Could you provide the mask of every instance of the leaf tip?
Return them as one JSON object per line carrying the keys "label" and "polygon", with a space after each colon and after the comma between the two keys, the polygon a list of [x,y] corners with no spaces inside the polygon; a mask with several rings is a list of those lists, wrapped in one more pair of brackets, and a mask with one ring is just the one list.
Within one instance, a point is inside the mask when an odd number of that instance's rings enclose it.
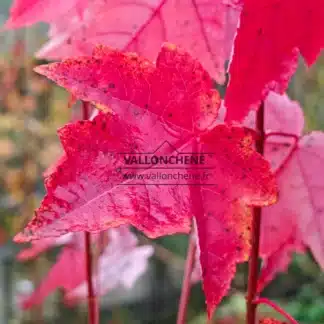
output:
{"label": "leaf tip", "polygon": [[30,236],[26,235],[25,235],[24,231],[19,233],[14,236],[13,241],[16,243],[23,243],[31,241],[31,240]]}
{"label": "leaf tip", "polygon": [[34,67],[33,71],[39,74],[47,76],[45,75],[47,74],[49,70],[49,65],[47,64],[43,64],[45,65],[41,65]]}
{"label": "leaf tip", "polygon": [[207,302],[207,317],[208,321],[211,321],[212,318],[215,310],[216,306]]}

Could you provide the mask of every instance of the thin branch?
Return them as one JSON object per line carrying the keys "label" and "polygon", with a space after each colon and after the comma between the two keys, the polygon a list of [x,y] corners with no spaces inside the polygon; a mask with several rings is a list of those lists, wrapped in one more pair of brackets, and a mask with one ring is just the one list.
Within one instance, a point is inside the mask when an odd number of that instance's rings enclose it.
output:
{"label": "thin branch", "polygon": [[86,277],[88,288],[88,323],[91,324],[99,324],[99,314],[98,305],[94,289],[92,277],[92,271],[93,267],[92,262],[91,239],[91,235],[89,232],[85,232],[85,242],[86,264]]}
{"label": "thin branch", "polygon": [[[88,231],[84,233],[85,243],[86,265],[86,276],[88,292],[88,324],[99,324],[99,311],[98,304],[94,290],[93,282],[92,277],[93,279],[93,257],[91,247],[91,235]],[[89,103],[85,102],[82,102],[82,116],[84,120],[89,119]]]}
{"label": "thin branch", "polygon": [[[248,283],[247,298],[247,311],[246,320],[247,324],[255,324],[256,320],[256,306],[253,302],[256,296],[257,292],[257,284],[259,273],[259,250],[261,230],[261,207],[255,207],[254,211],[252,223],[252,232],[251,253],[249,263]],[[257,152],[263,155],[264,151],[264,143],[265,139],[264,126],[264,104],[263,101],[258,110],[256,119],[257,129],[259,136],[256,142],[256,148]]]}
{"label": "thin branch", "polygon": [[193,232],[192,233],[189,238],[189,242],[186,261],[183,281],[182,285],[182,289],[180,299],[178,311],[177,322],[177,324],[185,324],[186,320],[187,305],[188,305],[190,295],[191,283],[191,275],[193,270],[195,258],[196,248],[196,243],[195,238]]}

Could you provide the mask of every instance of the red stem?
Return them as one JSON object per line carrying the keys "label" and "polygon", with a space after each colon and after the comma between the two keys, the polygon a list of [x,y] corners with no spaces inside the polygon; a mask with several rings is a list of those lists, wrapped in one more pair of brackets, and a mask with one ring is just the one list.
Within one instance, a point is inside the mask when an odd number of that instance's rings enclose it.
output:
{"label": "red stem", "polygon": [[99,318],[98,305],[95,294],[94,289],[92,277],[92,261],[91,240],[91,235],[89,232],[85,232],[85,242],[86,264],[86,277],[88,288],[88,323],[91,324],[98,324],[99,322]]}
{"label": "red stem", "polygon": [[[190,235],[184,274],[184,276],[178,311],[177,324],[184,324],[186,319],[186,315],[187,307],[189,300],[190,291],[191,285],[191,276],[193,269],[195,260],[196,248],[195,232],[193,228]],[[197,216],[197,217],[202,216],[204,212],[201,195],[200,186],[190,186],[189,184],[191,203],[192,201],[193,214]],[[193,152],[200,152],[200,146],[197,140],[194,140],[193,145]]]}
{"label": "red stem", "polygon": [[194,265],[196,249],[196,244],[194,234],[193,236],[193,232],[190,236],[185,266],[183,283],[182,284],[182,288],[179,305],[178,312],[177,320],[177,324],[184,324],[186,319],[187,306],[189,301],[190,292],[191,284],[191,276]]}
{"label": "red stem", "polygon": [[[247,296],[247,311],[246,320],[247,324],[256,324],[256,306],[253,302],[257,293],[257,284],[259,272],[259,264],[258,260],[259,256],[259,249],[261,229],[261,207],[254,208],[254,213],[252,223],[252,230],[251,253],[249,263],[248,283]],[[265,139],[264,126],[264,104],[263,101],[257,112],[256,122],[257,130],[259,134],[258,138],[256,142],[256,148],[257,152],[263,155],[264,151],[264,143]]]}
{"label": "red stem", "polygon": [[89,119],[90,115],[90,107],[89,102],[82,102],[82,119],[86,120]]}
{"label": "red stem", "polygon": [[272,301],[266,298],[257,298],[254,302],[255,305],[261,304],[265,304],[269,306],[275,310],[291,322],[291,324],[299,324],[293,317],[280,307]]}
{"label": "red stem", "polygon": [[[91,235],[89,232],[85,232],[85,243],[86,265],[86,276],[88,292],[88,324],[99,324],[99,312],[98,305],[94,289],[92,277],[93,269],[93,260],[92,262],[93,257],[91,247]],[[89,102],[82,102],[82,116],[84,120],[89,118]]]}

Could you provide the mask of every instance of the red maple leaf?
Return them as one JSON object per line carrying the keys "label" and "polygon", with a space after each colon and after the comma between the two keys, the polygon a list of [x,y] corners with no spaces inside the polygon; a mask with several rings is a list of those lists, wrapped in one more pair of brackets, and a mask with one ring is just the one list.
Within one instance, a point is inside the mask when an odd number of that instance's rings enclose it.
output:
{"label": "red maple leaf", "polygon": [[[38,72],[47,76],[83,100],[109,105],[117,115],[100,114],[90,121],[83,121],[65,126],[59,132],[66,156],[46,180],[47,194],[36,214],[23,233],[18,234],[15,240],[28,240],[50,235],[57,235],[70,231],[99,231],[114,226],[130,223],[152,237],[188,231],[192,216],[196,217],[198,231],[203,280],[209,316],[227,291],[235,271],[236,263],[245,260],[249,251],[250,205],[263,206],[274,202],[276,198],[276,186],[268,163],[252,149],[253,140],[251,133],[244,128],[223,125],[213,126],[216,121],[220,100],[217,92],[211,89],[212,80],[200,64],[184,51],[167,43],[162,49],[156,61],[156,66],[132,53],[127,54],[99,46],[90,57],[75,58],[37,68]],[[208,177],[200,176],[193,181],[191,177],[201,171],[197,165],[188,165],[182,169],[184,176],[167,183],[162,180],[152,182],[148,176],[157,167],[152,165],[140,168],[137,164],[133,171],[137,177],[125,180],[119,172],[125,165],[120,153],[137,154],[157,151],[165,157],[190,153],[204,155],[205,166],[208,170]],[[178,169],[168,168],[168,174],[174,175],[179,173]]]}
{"label": "red maple leaf", "polygon": [[[310,248],[320,266],[324,269],[324,225],[323,220],[324,207],[321,197],[324,187],[323,178],[318,176],[321,172],[324,147],[324,133],[316,131],[302,136],[304,121],[302,109],[298,103],[289,99],[288,95],[279,95],[271,91],[265,101],[265,130],[266,134],[265,151],[265,157],[270,163],[277,179],[279,190],[278,202],[274,205],[263,208],[262,213],[262,228],[260,252],[265,261],[259,282],[258,290],[261,291],[265,285],[269,283],[278,272],[285,271],[290,263],[292,255],[296,252],[303,253],[306,245]],[[254,129],[253,121],[256,113],[252,112],[246,120],[246,124]]]}
{"label": "red maple leaf", "polygon": [[[286,272],[294,253],[304,253],[306,245],[310,247],[319,264],[323,269],[323,226],[321,222],[322,216],[322,204],[318,194],[324,189],[324,182],[315,174],[320,173],[320,165],[322,158],[322,148],[324,144],[324,135],[320,132],[313,132],[302,137],[302,133],[304,126],[304,115],[299,103],[290,99],[286,94],[280,95],[274,92],[270,92],[264,102],[265,106],[265,130],[266,134],[265,155],[277,177],[279,188],[279,200],[277,204],[263,208],[262,215],[262,230],[260,252],[264,262],[260,276],[258,286],[259,293],[280,272]],[[251,111],[244,121],[244,125],[255,130],[256,111]],[[313,136],[316,136],[316,141],[314,141],[311,150],[305,151],[304,141]],[[195,272],[195,279],[199,279],[199,265]],[[291,166],[294,161],[298,161],[298,163]],[[301,172],[305,168],[307,172]]]}
{"label": "red maple leaf", "polygon": [[72,233],[69,233],[64,235],[57,238],[49,237],[51,238],[46,238],[33,242],[31,247],[23,249],[23,250],[18,253],[17,258],[20,261],[26,261],[34,258],[38,256],[39,254],[44,252],[53,247],[58,246],[64,245],[69,243],[72,241],[73,237]]}
{"label": "red maple leaf", "polygon": [[64,246],[58,257],[56,262],[52,267],[46,277],[42,281],[35,291],[29,296],[24,298],[21,305],[23,309],[27,309],[42,303],[44,299],[58,288],[62,288],[66,292],[76,287],[84,281],[86,277],[85,256],[84,246],[80,244],[83,237],[84,236],[74,235],[74,240],[69,245]]}
{"label": "red maple leaf", "polygon": [[[139,277],[144,274],[148,267],[148,259],[153,253],[153,247],[148,245],[141,246],[137,246],[138,242],[136,237],[127,226],[121,226],[121,227],[108,230],[107,232],[109,241],[103,252],[99,258],[96,272],[93,278],[93,282],[95,283],[95,294],[98,296],[102,296],[106,294],[114,288],[121,286],[127,289],[131,289]],[[65,295],[65,301],[70,305],[76,302],[87,298],[87,282],[83,282]]]}
{"label": "red maple leaf", "polygon": [[[305,252],[304,245],[301,240],[298,236],[298,232],[292,226],[292,233],[290,237],[285,241],[286,237],[280,239],[281,245],[275,250],[270,253],[262,253],[264,260],[258,281],[257,292],[261,293],[265,286],[270,283],[279,272],[286,272],[291,261],[293,253],[297,252],[301,253]],[[263,236],[271,236],[274,231],[270,229],[263,224],[263,229],[267,231]],[[282,217],[282,215],[278,215],[278,217]],[[285,222],[282,226],[286,226]],[[286,225],[291,226],[291,223]],[[283,216],[286,218],[286,215]],[[274,215],[271,216],[274,217]]]}
{"label": "red maple leaf", "polygon": [[[297,220],[293,215],[287,215],[283,209],[279,210],[274,206],[263,208],[262,227],[261,252],[264,262],[258,288],[260,293],[266,285],[271,281],[278,272],[282,272],[286,270],[291,260],[292,252],[303,252],[303,245],[298,231]],[[304,125],[304,118],[303,113],[298,103],[291,100],[286,94],[280,95],[274,92],[270,92],[265,101],[265,129],[267,134],[274,134],[266,140],[265,149],[265,155],[272,167],[274,171],[281,167],[282,163],[288,158],[295,140],[291,136],[285,137],[279,134],[291,134],[297,136],[301,136]],[[244,121],[244,125],[256,131],[256,112],[252,110]],[[193,273],[193,281],[195,282],[201,279],[201,268],[199,260],[195,266]],[[220,122],[224,121],[224,117],[221,117]],[[272,226],[277,222],[276,229]]]}
{"label": "red maple leaf", "polygon": [[[84,54],[90,54],[95,45],[99,43],[115,47],[127,51],[135,51],[143,56],[153,60],[162,42],[169,41],[186,48],[197,58],[219,83],[224,83],[224,64],[229,57],[238,20],[240,8],[231,0],[186,0],[175,2],[168,0],[158,0],[153,3],[144,0],[125,3],[119,0],[113,1],[107,1],[93,0],[86,6],[76,0],[64,1],[65,7],[78,4],[79,8],[70,11],[64,15],[60,7],[50,2],[54,0],[40,1],[33,0],[33,5],[27,13],[26,23],[44,20],[53,22],[50,29],[50,41],[37,53],[38,57],[55,59]],[[17,14],[17,5],[13,7],[9,26],[21,26],[24,21],[22,15]],[[32,8],[42,9],[46,7],[45,11],[38,15]],[[84,12],[80,18],[80,7]],[[56,21],[52,20],[52,15],[56,15]],[[24,0],[18,2],[21,7]]]}
{"label": "red maple leaf", "polygon": [[256,0],[241,0],[244,3],[240,18],[240,23],[234,45],[234,52],[229,70],[230,80],[226,93],[225,104],[228,109],[227,120],[242,120],[248,113],[250,109],[257,109],[261,102],[271,90],[283,93],[286,89],[290,78],[296,69],[299,51],[310,66],[314,62],[324,45],[324,31],[323,27],[324,13],[324,8],[322,0],[312,0],[308,1],[298,0],[287,0],[283,1],[273,0],[260,1]]}
{"label": "red maple leaf", "polygon": [[323,215],[324,211],[323,200],[321,196],[324,189],[324,180],[318,175],[321,174],[324,146],[324,133],[320,132],[313,132],[303,136],[293,148],[293,153],[285,160],[285,164],[281,167],[277,173],[277,177],[279,186],[279,199],[276,205],[264,209],[264,221],[263,228],[264,232],[270,232],[267,240],[266,235],[262,242],[263,246],[261,252],[268,256],[274,254],[276,249],[283,254],[287,253],[286,250],[278,246],[286,242],[295,246],[295,251],[302,251],[304,245],[310,248],[319,265],[324,269],[324,230]]}
{"label": "red maple leaf", "polygon": [[[300,203],[298,199],[294,197],[294,190],[284,189],[290,181],[288,177],[295,178],[295,174],[286,175],[285,170],[287,164],[294,155],[296,138],[301,137],[304,124],[304,116],[298,102],[291,100],[286,94],[280,95],[274,92],[270,92],[265,101],[265,129],[267,136],[265,147],[265,156],[271,164],[273,171],[277,173],[278,186],[286,193],[282,196],[279,190],[279,203],[268,207],[263,208],[262,215],[261,255],[264,261],[258,284],[258,292],[261,292],[266,285],[271,282],[278,272],[285,272],[290,264],[293,253],[303,253],[305,250],[305,244],[302,239],[303,224],[302,219],[303,210],[300,210],[298,215],[292,212],[292,205],[298,210]],[[244,125],[255,130],[256,113],[252,110],[244,121]],[[201,279],[201,267],[199,259],[194,268],[192,280],[195,282]],[[322,244],[323,238],[313,244]],[[282,171],[286,176],[281,176]],[[324,189],[324,182],[322,182],[322,186]],[[313,218],[317,218],[315,214]],[[295,200],[292,204],[292,199]]]}
{"label": "red maple leaf", "polygon": [[[120,284],[130,290],[138,278],[146,271],[148,258],[152,255],[154,249],[150,246],[142,246],[138,247],[136,236],[132,233],[128,227],[122,226],[120,228],[107,230],[108,243],[103,252],[99,257],[97,269],[92,279],[95,284],[95,291],[96,295],[103,295]],[[74,233],[71,241],[66,244],[60,253],[56,262],[49,271],[40,284],[30,296],[25,297],[22,303],[22,308],[27,309],[42,303],[46,297],[59,288],[63,288],[65,295],[65,301],[70,305],[75,303],[87,297],[87,292],[85,256],[85,250],[83,238],[83,234],[78,233]],[[95,236],[95,242],[99,244],[99,236]],[[40,244],[36,242],[35,245]]]}

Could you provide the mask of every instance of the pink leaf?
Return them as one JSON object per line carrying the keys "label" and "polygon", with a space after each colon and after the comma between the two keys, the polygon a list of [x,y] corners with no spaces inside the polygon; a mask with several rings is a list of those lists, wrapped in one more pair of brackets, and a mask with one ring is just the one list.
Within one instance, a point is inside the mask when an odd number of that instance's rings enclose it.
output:
{"label": "pink leaf", "polygon": [[[265,152],[264,154],[271,164],[272,170],[278,170],[292,152],[296,141],[302,134],[304,123],[304,119],[303,112],[298,102],[291,100],[286,94],[280,95],[271,91],[264,102],[265,108],[265,127],[266,139]],[[244,121],[244,125],[253,129],[255,129],[256,113],[255,111],[251,111]]]}
{"label": "pink leaf", "polygon": [[[128,227],[121,227],[117,229],[112,229],[107,232],[109,238],[109,242],[102,255],[100,255],[97,268],[97,272],[92,279],[96,285],[96,294],[103,295],[120,284],[129,289],[132,287],[135,282],[146,270],[148,258],[153,254],[153,248],[149,246],[145,246],[137,247],[137,240],[135,235],[131,233]],[[26,309],[42,303],[46,297],[58,288],[62,288],[65,292],[65,299],[70,304],[79,300],[87,297],[87,288],[85,268],[85,251],[82,233],[73,235],[73,242],[62,249],[57,261],[35,291],[23,301],[22,306]],[[99,240],[97,235],[96,240]]]}
{"label": "pink leaf", "polygon": [[324,44],[323,28],[324,8],[321,0],[312,0],[308,1],[298,0],[288,0],[284,1],[272,0],[261,1],[257,0],[245,0],[240,19],[240,24],[234,46],[234,54],[229,68],[230,80],[225,99],[225,104],[228,110],[227,120],[242,120],[248,113],[250,109],[257,109],[261,102],[271,90],[282,93],[286,90],[290,78],[296,70],[299,50],[309,65],[314,63]]}
{"label": "pink leaf", "polygon": [[[272,104],[269,106],[270,94],[266,101],[265,119],[266,123],[266,133],[271,136],[266,138],[265,155],[270,162],[277,178],[279,189],[279,201],[274,205],[263,208],[262,217],[261,254],[265,262],[259,284],[259,291],[274,278],[277,272],[286,270],[293,252],[303,252],[305,246],[309,246],[322,269],[324,265],[323,245],[324,239],[323,206],[321,194],[324,189],[324,182],[319,176],[323,157],[324,139],[324,134],[320,132],[314,132],[301,137],[303,122],[302,111],[298,104],[287,97],[273,94]],[[278,134],[272,137],[271,133]],[[271,116],[277,116],[276,120]]]}
{"label": "pink leaf", "polygon": [[265,205],[264,197],[268,197],[268,203],[274,203],[276,196],[274,179],[270,176],[268,164],[252,148],[252,137],[245,129],[238,127],[229,127],[221,124],[202,138],[202,152],[212,152],[218,157],[214,171],[209,182],[218,185],[210,186],[203,185],[194,189],[193,211],[196,216],[199,240],[200,256],[203,278],[203,284],[210,318],[216,306],[227,292],[235,272],[236,263],[246,261],[249,251],[249,245],[251,225],[251,209],[249,205]]}
{"label": "pink leaf", "polygon": [[310,247],[318,263],[324,269],[324,206],[322,196],[324,189],[324,182],[322,177],[320,177],[324,155],[324,133],[318,132],[313,132],[301,138],[293,155],[281,172],[278,176],[282,179],[280,187],[280,198],[277,205],[283,211],[287,214],[293,215],[296,219],[303,243]]}
{"label": "pink leaf", "polygon": [[153,60],[162,42],[169,41],[185,48],[195,57],[199,59],[211,75],[220,83],[224,83],[224,64],[229,57],[237,25],[240,8],[229,0],[204,1],[200,0],[183,0],[175,3],[169,0],[158,0],[151,2],[144,1],[124,3],[119,0],[108,2],[93,1],[89,6],[84,19],[79,21],[78,29],[75,20],[70,17],[64,18],[64,28],[60,28],[62,21],[55,22],[55,30],[51,29],[50,41],[38,52],[38,56],[55,59],[61,59],[71,55],[90,54],[95,45],[102,44],[112,46],[127,51],[134,51],[148,58]]}
{"label": "pink leaf", "polygon": [[[284,242],[279,246],[277,250],[267,255],[264,259],[264,264],[263,264],[258,282],[258,287],[257,289],[258,293],[261,293],[265,286],[272,281],[279,272],[286,272],[291,261],[293,253],[297,252],[304,253],[304,246],[301,241],[298,237],[298,232],[292,228],[292,233],[288,240]],[[263,224],[262,230],[266,232],[263,236],[267,237],[270,241],[271,236],[273,241],[277,241],[282,242],[282,238],[276,233],[275,234],[272,227],[268,228]],[[275,214],[269,215],[267,212],[263,217],[262,221],[264,222],[266,217],[275,217]],[[291,224],[286,224],[291,227]],[[282,226],[286,226],[283,223]],[[270,242],[267,244],[271,244]]]}
{"label": "pink leaf", "polygon": [[[323,158],[322,154],[324,146],[324,134],[319,132],[315,132],[304,136],[300,141],[292,156],[278,175],[279,189],[279,199],[277,204],[264,209],[263,224],[264,237],[262,243],[262,250],[265,255],[270,255],[276,251],[285,239],[286,240],[292,235],[291,230],[296,229],[295,237],[300,236],[303,243],[311,249],[317,261],[323,269],[324,265],[324,257],[323,253],[324,235],[323,213],[324,207],[321,194],[324,189],[324,183],[319,176]],[[300,244],[297,240],[297,249]]]}
{"label": "pink leaf", "polygon": [[17,254],[17,259],[20,261],[26,261],[34,258],[38,256],[39,254],[44,252],[50,248],[57,246],[64,245],[72,241],[73,235],[69,233],[57,238],[45,238],[32,243],[32,247],[24,249]]}
{"label": "pink leaf", "polygon": [[[146,151],[146,147],[150,148],[153,138],[149,141],[149,135],[120,121],[118,117],[101,114],[91,121],[83,121],[65,126],[60,132],[61,140],[68,158],[52,172],[46,181],[47,194],[44,199],[34,218],[23,233],[17,236],[16,240],[27,240],[49,236],[56,236],[72,231],[82,231],[86,230],[94,232],[127,223],[131,223],[152,237],[179,232],[188,232],[190,221],[188,217],[188,199],[183,199],[188,191],[185,186],[180,189],[176,185],[172,190],[167,186],[160,186],[154,183],[148,189],[144,180],[140,179],[124,179],[123,171],[126,175],[136,173],[139,169],[127,171],[123,152],[135,152]],[[170,150],[170,146],[167,142],[161,147],[161,151]],[[143,177],[151,172],[148,166],[147,170],[141,170]],[[139,147],[134,151],[135,146]],[[123,136],[128,133],[128,137]]]}
{"label": "pink leaf", "polygon": [[[205,129],[213,123],[216,119],[220,101],[218,93],[212,89],[212,80],[202,66],[187,53],[171,44],[164,44],[156,61],[156,66],[149,61],[131,53],[124,53],[105,47],[99,46],[94,49],[93,55],[72,59],[65,60],[61,63],[54,63],[36,68],[35,71],[46,76],[67,89],[74,95],[82,100],[96,102],[108,106],[113,103],[112,98],[127,101],[160,117],[166,122],[174,124],[191,132],[197,128]],[[115,104],[115,111],[122,116],[125,115],[125,105]],[[136,113],[133,108],[126,111],[127,115]]]}
{"label": "pink leaf", "polygon": [[[36,214],[23,233],[16,236],[16,240],[26,240],[61,234],[68,231],[98,231],[128,223],[133,225],[152,237],[188,231],[191,217],[195,216],[197,222],[203,279],[209,316],[226,293],[235,272],[236,263],[245,260],[249,249],[250,205],[262,206],[273,203],[276,198],[276,186],[268,163],[252,149],[253,139],[250,131],[244,128],[219,125],[214,127],[220,102],[218,93],[211,89],[212,83],[209,76],[199,63],[182,50],[166,43],[162,48],[155,65],[133,54],[124,54],[107,48],[97,47],[92,56],[67,60],[38,68],[38,72],[44,74],[71,91],[78,98],[110,106],[117,115],[100,114],[92,120],[67,125],[60,130],[60,138],[65,151],[66,157],[46,179],[47,194]],[[166,157],[178,157],[182,154],[202,154],[205,168],[201,171],[198,164],[182,166],[182,177],[167,183],[159,179],[154,183],[147,177],[157,166],[134,167],[133,171],[136,177],[126,180],[120,177],[119,170],[125,167],[122,152],[127,152],[126,156],[148,152]],[[172,178],[180,172],[173,167],[167,169]],[[191,177],[198,173],[198,180],[192,181]],[[144,176],[144,180],[137,176]]]}
{"label": "pink leaf", "polygon": [[23,301],[22,306],[25,309],[41,304],[46,297],[58,288],[63,288],[66,292],[76,287],[85,280],[86,275],[85,270],[85,251],[75,240],[73,244],[65,246],[60,253],[56,262],[47,275],[42,281],[37,289]]}
{"label": "pink leaf", "polygon": [[[97,268],[97,272],[93,279],[97,296],[102,296],[111,290],[120,285],[128,289],[131,289],[136,281],[147,269],[148,263],[148,259],[154,252],[152,246],[137,246],[137,240],[135,235],[126,227],[119,227],[118,229],[109,229],[109,242],[102,255],[100,255]],[[74,303],[79,300],[87,298],[87,283],[84,282],[68,293],[65,297],[66,300],[69,304]]]}
{"label": "pink leaf", "polygon": [[[304,126],[304,117],[303,112],[298,102],[292,100],[285,94],[280,95],[272,91],[271,90],[265,99],[265,110],[266,114],[265,121],[265,129],[266,133],[285,133],[299,136],[302,134]],[[244,120],[244,125],[253,129],[255,129],[256,117],[256,112],[252,110]]]}
{"label": "pink leaf", "polygon": [[[149,193],[141,178],[142,185],[138,187],[136,179],[124,181],[122,171],[125,167],[124,156],[121,152],[131,153],[154,152],[158,150],[160,154],[171,154],[182,147],[191,152],[190,142],[195,129],[204,129],[215,121],[219,105],[219,94],[211,89],[212,81],[198,62],[194,60],[185,52],[176,48],[168,43],[161,50],[155,67],[152,63],[133,54],[126,54],[100,46],[95,49],[93,57],[76,58],[38,68],[40,72],[54,79],[60,84],[69,88],[76,97],[109,105],[119,113],[121,117],[100,114],[93,120],[65,126],[60,131],[61,142],[67,156],[45,182],[48,193],[36,215],[23,234],[19,235],[16,240],[28,240],[45,236],[60,235],[69,231],[98,231],[130,222],[151,237],[188,231],[190,221],[188,217],[190,207],[186,196],[188,189],[184,187],[173,186],[172,191],[166,186],[151,185]],[[123,195],[123,199],[117,199],[118,195]],[[149,174],[149,168],[142,173]],[[154,127],[154,137],[150,132]],[[120,99],[114,101],[111,96]]]}

